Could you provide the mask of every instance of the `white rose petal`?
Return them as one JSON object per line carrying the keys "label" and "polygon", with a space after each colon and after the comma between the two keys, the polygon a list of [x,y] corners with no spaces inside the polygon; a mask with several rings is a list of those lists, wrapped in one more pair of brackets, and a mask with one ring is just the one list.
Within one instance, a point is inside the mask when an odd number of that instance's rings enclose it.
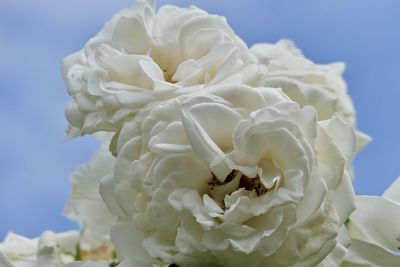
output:
{"label": "white rose petal", "polygon": [[400,220],[400,193],[399,189],[400,179],[399,177],[385,192],[382,197],[372,196],[356,196],[356,210],[350,215],[350,220],[346,225],[349,234],[352,239],[352,243],[346,256],[346,260],[343,266],[396,266],[400,266],[400,259],[398,252],[400,249],[400,229],[398,223]]}
{"label": "white rose petal", "polygon": [[340,244],[337,244],[334,250],[321,262],[315,267],[337,267],[342,265],[340,264],[344,261],[343,260],[345,257],[347,250],[345,247]]}
{"label": "white rose petal", "polygon": [[399,200],[400,193],[399,189],[400,179],[399,177],[385,192],[382,197],[372,196],[356,196],[356,205],[357,209],[350,217],[351,221],[349,225],[351,234],[355,237],[379,246],[389,251],[394,252],[398,251],[400,247],[400,229],[397,224],[400,220],[400,204]]}
{"label": "white rose petal", "polygon": [[400,206],[400,178],[399,176],[385,192],[384,191],[383,197],[386,199],[390,200],[399,204]]}
{"label": "white rose petal", "polygon": [[350,216],[351,220],[360,231],[365,235],[366,239],[390,251],[398,251],[400,246],[400,229],[398,223],[400,220],[400,204],[381,197],[367,196],[356,196],[356,204],[357,210]]}
{"label": "white rose petal", "polygon": [[400,266],[400,257],[395,255],[380,247],[370,243],[361,240],[353,239],[346,256],[346,260],[339,267],[395,267]]}

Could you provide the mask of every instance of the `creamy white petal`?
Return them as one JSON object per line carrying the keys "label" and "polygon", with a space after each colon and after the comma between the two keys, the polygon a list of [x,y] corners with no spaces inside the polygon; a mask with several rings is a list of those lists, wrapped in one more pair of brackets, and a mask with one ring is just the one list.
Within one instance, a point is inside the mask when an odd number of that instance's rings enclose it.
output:
{"label": "creamy white petal", "polygon": [[380,247],[370,243],[361,240],[353,239],[351,245],[348,249],[345,260],[340,266],[341,267],[395,267],[400,266],[400,256],[391,253],[385,250]]}
{"label": "creamy white petal", "polygon": [[390,201],[397,202],[400,206],[400,177],[398,177],[389,187],[384,193],[382,196],[387,199],[392,200]]}
{"label": "creamy white petal", "polygon": [[362,233],[365,236],[366,240],[383,248],[393,252],[398,251],[400,244],[400,230],[398,223],[400,220],[400,205],[397,203],[385,198],[372,196],[356,196],[356,210],[350,216],[351,221]]}
{"label": "creamy white petal", "polygon": [[147,252],[143,249],[142,243],[144,238],[144,234],[136,229],[136,228],[133,224],[126,222],[119,222],[111,228],[111,238],[116,247],[117,250],[123,257],[137,259],[135,260],[146,262],[150,262],[150,258]]}

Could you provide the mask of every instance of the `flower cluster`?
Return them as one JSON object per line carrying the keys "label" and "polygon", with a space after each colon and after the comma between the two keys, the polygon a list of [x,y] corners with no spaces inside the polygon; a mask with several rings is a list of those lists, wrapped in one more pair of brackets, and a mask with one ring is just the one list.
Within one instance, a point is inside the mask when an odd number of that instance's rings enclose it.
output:
{"label": "flower cluster", "polygon": [[89,163],[81,166],[71,176],[73,189],[65,210],[66,216],[80,224],[82,231],[57,234],[46,232],[38,239],[30,240],[11,233],[0,247],[0,264],[10,267],[37,266],[101,267],[108,266],[131,267],[155,266],[204,267],[244,266],[265,267],[349,267],[370,266],[393,267],[400,266],[400,257],[396,254],[400,246],[400,177],[381,197],[355,196],[352,184],[353,177],[352,160],[371,139],[356,128],[356,114],[343,77],[344,63],[318,65],[304,57],[291,41],[283,40],[275,44],[257,44],[250,48],[235,34],[223,17],[212,15],[195,7],[183,8],[168,5],[156,10],[154,0],[137,0],[133,6],[121,11],[80,51],[64,59],[62,67],[71,100],[66,110],[70,138],[92,133],[100,137],[101,146]]}

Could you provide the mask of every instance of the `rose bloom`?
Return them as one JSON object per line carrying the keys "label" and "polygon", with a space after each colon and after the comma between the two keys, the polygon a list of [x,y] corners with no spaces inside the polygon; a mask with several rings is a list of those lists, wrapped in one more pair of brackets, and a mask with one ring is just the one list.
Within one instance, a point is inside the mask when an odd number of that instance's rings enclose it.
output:
{"label": "rose bloom", "polygon": [[[356,122],[356,113],[350,97],[347,92],[347,86],[342,76],[346,66],[341,62],[329,64],[316,64],[303,56],[302,52],[298,49],[292,41],[288,40],[281,40],[275,44],[263,43],[253,45],[250,50],[257,58],[260,65],[265,67],[257,83],[259,86],[274,87],[281,88],[285,94],[302,107],[306,105],[310,105],[314,107],[317,112],[318,120],[325,120],[337,115],[350,124],[355,126]],[[363,133],[357,131],[358,146],[360,150],[372,139]]]}
{"label": "rose bloom", "polygon": [[337,117],[318,123],[316,111],[310,106],[301,107],[289,99],[281,90],[272,88],[252,88],[242,85],[213,86],[200,92],[175,98],[142,110],[131,122],[124,124],[116,145],[117,158],[113,176],[103,179],[100,191],[110,210],[120,218],[111,230],[111,238],[121,257],[133,264],[176,264],[181,267],[190,266],[305,266],[331,266],[343,259],[345,250],[337,240],[338,231],[354,208],[354,196],[351,181],[351,164],[356,151],[356,139],[354,129]]}
{"label": "rose bloom", "polygon": [[13,233],[9,233],[0,245],[0,266],[5,267],[34,267],[38,266],[43,267],[47,267],[62,266],[67,263],[71,262],[75,259],[76,247],[79,241],[79,233],[74,231],[55,234],[55,233],[48,231],[42,234],[40,238],[30,239],[24,237]]}
{"label": "rose bloom", "polygon": [[[5,239],[0,245],[0,267],[53,267],[70,266],[68,267],[80,266],[95,267],[109,266],[109,262],[113,262],[113,246],[109,243],[105,243],[101,246],[91,247],[87,245],[85,249],[79,245],[82,241],[79,232],[73,231],[60,233],[56,233],[49,231],[45,231],[39,238],[31,239],[12,233],[8,234]],[[75,261],[80,259],[80,262]]]}
{"label": "rose bloom", "polygon": [[279,87],[294,101],[300,104],[300,106],[309,105],[313,106],[317,111],[319,119],[322,120],[331,118],[334,113],[338,113],[343,119],[352,124],[355,122],[355,111],[351,100],[347,93],[346,84],[342,76],[345,67],[344,63],[337,63],[322,65],[316,64],[304,57],[301,51],[289,40],[281,40],[275,44],[264,43],[256,44],[251,48],[251,52],[258,58],[260,64],[262,64],[266,67],[263,77],[260,82],[263,86],[272,87]]}
{"label": "rose bloom", "polygon": [[107,144],[104,144],[93,156],[89,162],[80,166],[71,176],[71,181],[73,185],[71,196],[64,210],[64,214],[69,218],[81,225],[81,247],[85,249],[89,248],[100,247],[110,240],[109,236],[110,226],[116,221],[116,217],[110,213],[99,193],[99,186],[102,178],[112,174],[115,159],[108,150]]}
{"label": "rose bloom", "polygon": [[149,103],[170,98],[189,90],[197,90],[210,85],[224,83],[251,83],[258,71],[255,57],[251,54],[243,41],[236,36],[223,17],[209,14],[195,7],[183,8],[167,5],[156,12],[153,1],[139,0],[130,8],[124,9],[115,15],[96,36],[89,41],[82,50],[65,58],[62,67],[63,75],[68,87],[68,93],[73,97],[66,110],[66,115],[70,124],[69,133],[71,137],[99,131],[118,131],[123,122],[131,119],[138,109]]}

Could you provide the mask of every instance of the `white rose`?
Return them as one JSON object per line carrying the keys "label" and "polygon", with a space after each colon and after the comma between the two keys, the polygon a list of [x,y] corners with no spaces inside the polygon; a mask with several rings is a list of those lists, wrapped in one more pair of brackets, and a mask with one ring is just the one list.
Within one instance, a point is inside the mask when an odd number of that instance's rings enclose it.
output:
{"label": "white rose", "polygon": [[336,117],[322,122],[317,122],[315,110],[309,106],[302,108],[290,101],[279,89],[261,88],[251,90],[246,86],[232,85],[210,88],[199,93],[178,97],[140,112],[132,122],[125,124],[120,134],[117,146],[118,155],[113,177],[103,180],[100,191],[110,210],[120,217],[120,221],[111,228],[111,238],[122,257],[133,258],[144,263],[176,263],[179,267],[192,266],[315,266],[337,247],[336,234],[354,208],[350,170],[356,147],[354,129]]}
{"label": "white rose", "polygon": [[300,106],[309,105],[313,106],[317,111],[319,119],[322,120],[331,118],[334,113],[338,113],[341,117],[350,123],[354,124],[355,120],[355,111],[351,100],[347,93],[346,84],[342,77],[345,67],[343,63],[336,63],[324,65],[316,64],[305,58],[299,49],[290,40],[282,40],[275,44],[264,43],[255,45],[251,48],[251,52],[257,57],[260,63],[265,65],[266,69],[265,75],[261,80],[262,86],[275,87],[279,87],[294,101],[300,104]]}
{"label": "white rose", "polygon": [[5,239],[0,245],[0,267],[60,267],[69,264],[68,266],[79,266],[75,260],[82,260],[81,264],[85,264],[85,267],[94,266],[109,266],[109,264],[117,260],[114,257],[114,247],[109,243],[105,243],[101,246],[91,246],[81,247],[81,237],[79,233],[75,231],[56,233],[49,231],[45,231],[39,238],[31,239],[12,233],[8,234]]}
{"label": "white rose", "polygon": [[122,10],[109,21],[98,35],[89,41],[84,49],[64,59],[63,64],[63,75],[68,87],[68,93],[74,97],[67,107],[66,113],[70,126],[70,135],[74,136],[103,130],[108,131],[117,131],[123,122],[130,119],[135,112],[144,105],[155,101],[173,97],[181,88],[194,87],[190,90],[196,90],[208,85],[223,83],[245,83],[252,80],[257,70],[256,59],[249,52],[244,42],[238,38],[226,22],[224,17],[209,14],[195,7],[183,8],[172,6],[163,6],[157,13],[151,1],[139,0],[130,8]]}
{"label": "white rose", "polygon": [[355,200],[356,206],[356,210],[350,215],[350,220],[346,225],[349,233],[352,239],[352,243],[349,249],[346,260],[342,266],[345,267],[359,266],[378,267],[382,266],[387,267],[396,267],[400,266],[400,257],[398,253],[400,249],[400,176],[385,192],[382,197],[372,196],[357,196]]}
{"label": "white rose", "polygon": [[0,245],[0,266],[5,267],[34,267],[38,266],[43,267],[60,267],[69,262],[73,261],[75,257],[76,247],[79,241],[79,233],[74,231],[56,234],[52,232],[48,231],[42,234],[39,238],[33,239],[29,239],[22,236],[11,233],[8,234],[5,239]]}
{"label": "white rose", "polygon": [[87,249],[96,247],[100,247],[109,241],[109,234],[110,226],[116,221],[116,217],[110,213],[108,209],[105,205],[99,193],[99,186],[102,178],[112,174],[113,167],[115,159],[104,145],[97,151],[89,162],[79,167],[71,176],[71,180],[73,187],[70,199],[65,207],[64,214],[69,218],[79,223],[82,227],[82,236],[81,245],[82,249]]}
{"label": "white rose", "polygon": [[[275,44],[262,43],[254,45],[250,50],[257,58],[259,63],[265,67],[264,73],[257,83],[262,86],[281,88],[290,98],[301,106],[310,105],[316,109],[319,120],[326,120],[337,114],[343,119],[355,127],[356,120],[356,114],[350,97],[347,93],[347,86],[342,76],[345,68],[344,63],[337,63],[322,65],[316,64],[304,57],[301,51],[290,40],[281,40]],[[363,147],[370,141],[370,137],[360,132],[357,132],[357,139],[359,150]]]}

